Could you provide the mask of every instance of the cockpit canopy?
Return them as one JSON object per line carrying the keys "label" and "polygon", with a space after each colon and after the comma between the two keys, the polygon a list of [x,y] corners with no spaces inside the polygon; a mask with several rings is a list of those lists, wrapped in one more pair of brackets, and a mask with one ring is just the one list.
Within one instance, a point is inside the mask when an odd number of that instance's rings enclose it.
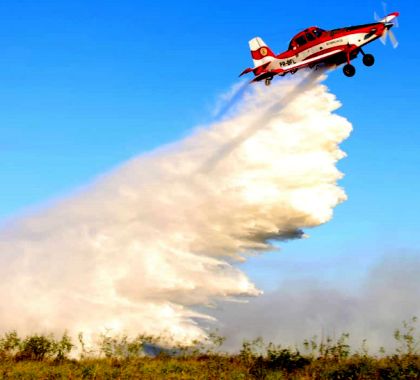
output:
{"label": "cockpit canopy", "polygon": [[310,27],[301,32],[294,37],[291,41],[289,45],[289,50],[293,50],[294,49],[302,46],[309,42],[313,41],[319,38],[325,33],[327,33],[323,29],[316,27]]}

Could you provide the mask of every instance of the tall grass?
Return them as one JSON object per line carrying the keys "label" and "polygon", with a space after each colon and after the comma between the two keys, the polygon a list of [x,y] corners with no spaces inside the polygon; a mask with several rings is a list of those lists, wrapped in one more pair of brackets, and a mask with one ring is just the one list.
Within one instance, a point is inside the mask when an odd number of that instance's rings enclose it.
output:
{"label": "tall grass", "polygon": [[[350,334],[343,334],[336,339],[329,338],[321,339],[314,337],[303,342],[301,350],[265,342],[260,338],[250,341],[244,341],[238,353],[226,353],[221,350],[224,339],[216,334],[211,334],[207,340],[188,347],[179,346],[173,347],[164,346],[159,338],[141,335],[132,339],[126,336],[112,337],[102,334],[95,350],[88,350],[81,334],[77,346],[66,333],[59,338],[49,335],[33,335],[22,338],[14,331],[4,334],[0,339],[0,378],[5,379],[190,379],[397,379],[420,379],[420,366],[419,343],[416,333],[417,318],[412,318],[394,331],[393,335],[396,342],[396,350],[390,354],[382,350],[376,354],[369,354],[364,340],[360,350],[352,351],[348,342]],[[73,357],[78,348],[78,358]]]}

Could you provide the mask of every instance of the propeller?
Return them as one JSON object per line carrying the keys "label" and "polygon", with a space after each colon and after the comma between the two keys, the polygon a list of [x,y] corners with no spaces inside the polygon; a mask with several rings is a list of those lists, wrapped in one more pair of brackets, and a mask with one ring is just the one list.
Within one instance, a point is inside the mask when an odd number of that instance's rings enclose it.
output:
{"label": "propeller", "polygon": [[[397,27],[399,26],[397,17],[395,17],[390,20],[388,20],[388,16],[383,17],[385,18],[380,18],[376,12],[374,12],[374,18],[376,22],[380,22],[385,24],[385,29],[381,37],[380,38],[381,42],[385,45],[387,40],[388,35],[390,40],[393,47],[394,48],[396,48],[399,44],[397,38],[396,40],[395,34],[389,29],[394,26]],[[387,14],[387,4],[384,2],[382,2],[382,6],[384,14]]]}
{"label": "propeller", "polygon": [[388,35],[390,40],[393,47],[394,48],[396,48],[398,45],[399,44],[397,39],[396,38],[394,33],[386,27],[381,37],[380,38],[381,42],[385,45],[387,40]]}

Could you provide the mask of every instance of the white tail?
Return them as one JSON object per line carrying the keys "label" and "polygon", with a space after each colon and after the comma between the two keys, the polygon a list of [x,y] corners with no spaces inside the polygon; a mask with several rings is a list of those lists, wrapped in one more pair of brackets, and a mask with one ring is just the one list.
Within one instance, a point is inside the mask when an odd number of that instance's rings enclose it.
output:
{"label": "white tail", "polygon": [[255,37],[249,41],[249,45],[255,68],[263,64],[273,61],[275,57],[275,55],[269,47],[265,43],[260,37]]}

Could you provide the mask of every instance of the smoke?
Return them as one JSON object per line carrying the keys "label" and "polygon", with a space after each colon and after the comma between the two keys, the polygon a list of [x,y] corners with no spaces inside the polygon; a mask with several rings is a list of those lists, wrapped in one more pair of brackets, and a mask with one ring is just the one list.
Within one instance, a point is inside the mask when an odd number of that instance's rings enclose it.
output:
{"label": "smoke", "polygon": [[335,183],[343,176],[334,165],[345,156],[338,146],[351,132],[351,124],[333,112],[341,105],[316,77],[307,77],[301,82],[294,80],[279,81],[268,88],[256,86],[246,91],[224,119],[209,126],[199,128],[185,140],[131,160],[72,196],[10,223],[0,231],[0,325],[2,330],[16,329],[20,332],[47,331],[60,332],[67,328],[72,335],[81,331],[90,336],[108,329],[116,333],[165,335],[186,343],[206,335],[199,320],[211,317],[193,310],[194,305],[211,306],[219,300],[260,295],[260,291],[234,264],[248,255],[270,249],[272,241],[303,237],[303,229],[317,226],[331,219],[333,207],[346,199],[345,192]]}
{"label": "smoke", "polygon": [[360,348],[365,338],[370,352],[378,352],[380,346],[393,351],[397,344],[393,336],[395,329],[401,327],[403,321],[408,321],[411,317],[420,315],[420,302],[418,296],[420,292],[420,283],[418,274],[420,270],[420,260],[418,252],[400,252],[386,255],[377,260],[367,272],[358,289],[351,289],[320,281],[321,273],[317,273],[317,277],[293,278],[282,281],[276,290],[269,292],[247,304],[225,304],[211,312],[219,321],[220,333],[227,338],[226,348],[237,349],[245,339],[264,338],[266,342],[274,342],[292,346],[302,346],[303,340],[317,335],[320,340],[328,336],[337,338],[342,333],[350,332],[350,344],[355,349]]}

